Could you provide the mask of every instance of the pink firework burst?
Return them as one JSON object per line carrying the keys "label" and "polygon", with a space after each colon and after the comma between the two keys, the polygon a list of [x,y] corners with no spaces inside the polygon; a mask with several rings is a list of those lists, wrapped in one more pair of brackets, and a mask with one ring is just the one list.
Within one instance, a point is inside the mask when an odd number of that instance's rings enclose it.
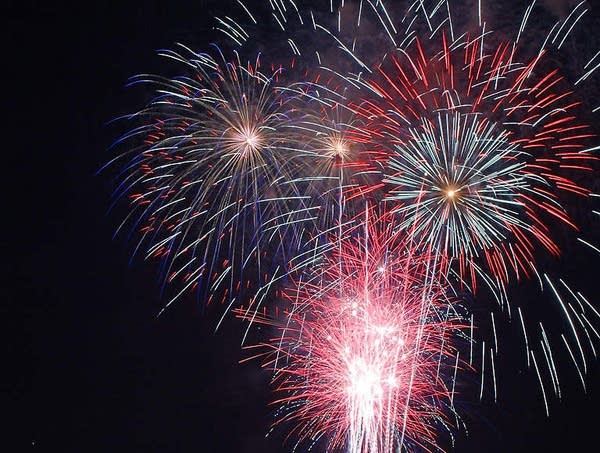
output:
{"label": "pink firework burst", "polygon": [[[345,449],[350,452],[392,452],[401,446],[429,450],[437,447],[437,428],[447,423],[447,413],[452,410],[453,386],[445,376],[452,376],[459,361],[453,340],[461,330],[460,317],[445,285],[440,281],[435,257],[425,253],[416,254],[404,238],[394,233],[393,221],[388,216],[366,221],[338,242],[332,252],[323,257],[318,270],[286,293],[291,307],[285,320],[277,322],[251,314],[254,322],[261,321],[278,326],[279,334],[267,344],[265,367],[273,370],[275,391],[282,396],[275,402],[282,405],[276,424],[290,421],[294,424],[293,432],[300,441],[315,441],[324,436],[331,450]],[[241,316],[247,318],[249,313],[240,311]]]}

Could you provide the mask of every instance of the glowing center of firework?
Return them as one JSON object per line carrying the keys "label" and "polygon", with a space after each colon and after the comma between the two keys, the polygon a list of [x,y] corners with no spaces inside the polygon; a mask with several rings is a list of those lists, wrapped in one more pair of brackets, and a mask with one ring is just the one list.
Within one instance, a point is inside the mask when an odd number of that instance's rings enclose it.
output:
{"label": "glowing center of firework", "polygon": [[342,143],[340,142],[338,142],[334,144],[334,148],[333,148],[337,155],[343,155],[345,151],[345,149]]}
{"label": "glowing center of firework", "polygon": [[245,134],[245,140],[246,148],[255,149],[258,147],[259,140],[258,136],[255,133],[251,132],[247,134]]}
{"label": "glowing center of firework", "polygon": [[394,374],[397,353],[404,343],[398,336],[395,328],[387,325],[373,325],[366,330],[366,336],[362,338],[360,345],[355,344],[353,349],[346,345],[345,354],[347,358],[347,377],[348,381],[347,394],[351,401],[351,407],[364,417],[369,417],[384,398],[384,394],[397,387],[397,380]]}
{"label": "glowing center of firework", "polygon": [[256,136],[255,135],[251,135],[246,137],[246,145],[250,147],[255,147],[258,141]]}
{"label": "glowing center of firework", "polygon": [[349,374],[349,383],[348,392],[351,397],[359,399],[365,402],[371,402],[380,398],[383,392],[383,389],[381,384],[382,380],[380,375],[380,371],[372,364],[367,363],[363,358],[359,357],[350,362],[348,370]]}
{"label": "glowing center of firework", "polygon": [[233,138],[234,144],[242,155],[246,155],[248,152],[252,152],[258,150],[261,146],[261,139],[260,135],[255,128],[249,126],[237,131]]}
{"label": "glowing center of firework", "polygon": [[329,153],[332,157],[339,158],[344,157],[348,151],[347,147],[345,143],[342,139],[338,138],[331,138],[329,141]]}
{"label": "glowing center of firework", "polygon": [[447,199],[452,200],[456,199],[458,196],[458,191],[452,188],[447,188],[444,193]]}

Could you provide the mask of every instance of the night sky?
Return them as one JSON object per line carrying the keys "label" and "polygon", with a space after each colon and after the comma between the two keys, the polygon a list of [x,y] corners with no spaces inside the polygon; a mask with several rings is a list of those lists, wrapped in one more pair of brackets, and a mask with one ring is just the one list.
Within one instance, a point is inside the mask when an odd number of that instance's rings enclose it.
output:
{"label": "night sky", "polygon": [[[181,41],[200,51],[211,39],[209,16],[220,2],[126,2],[104,7],[77,2],[51,6],[45,2],[21,1],[2,6],[3,26],[8,22],[8,40],[3,47],[4,71],[9,80],[4,85],[4,155],[9,164],[4,166],[3,223],[9,227],[2,239],[4,273],[9,287],[4,319],[8,320],[3,393],[14,410],[4,411],[9,420],[6,451],[75,452],[291,452],[292,443],[284,443],[285,429],[265,438],[273,414],[270,406],[269,373],[260,370],[258,363],[237,363],[246,353],[240,350],[241,322],[230,318],[215,335],[214,326],[222,311],[219,306],[205,311],[194,296],[184,298],[163,316],[155,317],[165,301],[160,294],[157,263],[131,257],[132,243],[112,236],[125,210],[108,211],[114,186],[110,178],[95,172],[116,153],[107,148],[126,129],[109,121],[142,106],[151,96],[145,89],[124,88],[128,77],[141,72],[161,72],[162,59],[154,51]],[[587,395],[578,387],[575,371],[562,373],[564,401],[551,400],[551,417],[546,419],[536,375],[526,368],[519,331],[507,329],[500,365],[499,402],[495,405],[489,395],[480,405],[477,382],[466,382],[461,412],[470,433],[458,430],[454,452],[529,452],[598,451],[597,424],[600,401],[600,367],[592,361]],[[590,300],[600,303],[594,287],[598,262],[575,252],[561,258],[568,274],[577,276]],[[544,301],[532,300],[533,309],[545,310]]]}

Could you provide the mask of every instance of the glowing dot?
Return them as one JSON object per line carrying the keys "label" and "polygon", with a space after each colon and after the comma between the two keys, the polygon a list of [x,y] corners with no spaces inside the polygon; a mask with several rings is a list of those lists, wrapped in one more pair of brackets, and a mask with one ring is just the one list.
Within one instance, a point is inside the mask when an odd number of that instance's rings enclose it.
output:
{"label": "glowing dot", "polygon": [[448,189],[446,192],[447,197],[450,198],[454,198],[455,195],[455,191],[452,189]]}
{"label": "glowing dot", "polygon": [[257,137],[254,134],[246,136],[246,145],[252,148],[253,148],[256,146],[257,142]]}
{"label": "glowing dot", "polygon": [[347,152],[347,150],[344,142],[340,139],[332,138],[334,139],[330,139],[329,144],[330,155],[336,158],[340,158],[344,156]]}
{"label": "glowing dot", "polygon": [[[350,385],[348,388],[349,393],[364,400],[366,402],[375,398],[379,398],[383,391],[380,384],[381,381],[380,376],[376,369],[369,365],[362,358],[356,358],[350,363],[348,368],[349,374]],[[368,406],[364,408],[365,411],[372,408]]]}

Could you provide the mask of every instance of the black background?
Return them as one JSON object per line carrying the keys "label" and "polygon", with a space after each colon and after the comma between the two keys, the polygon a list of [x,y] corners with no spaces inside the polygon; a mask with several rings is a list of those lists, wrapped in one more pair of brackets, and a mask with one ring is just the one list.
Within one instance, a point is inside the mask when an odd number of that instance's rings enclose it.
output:
{"label": "black background", "polygon": [[[2,236],[3,262],[8,290],[3,392],[7,398],[6,451],[115,452],[290,452],[292,443],[283,444],[284,431],[264,438],[272,417],[267,373],[260,370],[257,363],[237,364],[244,354],[239,348],[241,325],[231,318],[217,334],[213,333],[220,309],[204,312],[193,296],[183,300],[163,317],[155,318],[164,301],[160,297],[155,264],[136,259],[130,265],[131,247],[126,241],[112,239],[119,215],[107,214],[113,184],[95,172],[115,154],[107,149],[122,130],[106,123],[117,116],[134,110],[148,100],[148,92],[123,88],[128,77],[139,72],[160,72],[161,61],[154,51],[178,41],[202,47],[210,34],[209,17],[217,2],[116,2],[111,5],[67,3],[56,5],[24,1],[3,6],[4,32],[9,33],[1,56],[7,81],[3,88],[3,183],[2,212],[7,232]],[[600,374],[597,363],[592,361],[587,394],[577,387],[575,373],[566,373],[564,401],[551,400],[551,417],[546,419],[535,374],[525,370],[521,341],[511,329],[502,342],[508,353],[500,358],[499,401],[496,405],[488,394],[481,405],[477,400],[478,389],[466,390],[461,409],[469,432],[457,431],[455,452],[520,452],[597,451],[597,409],[600,402]],[[585,256],[572,256],[562,259],[588,286],[582,289],[598,303],[593,278],[597,273]],[[533,309],[545,310],[543,303],[533,300]]]}

